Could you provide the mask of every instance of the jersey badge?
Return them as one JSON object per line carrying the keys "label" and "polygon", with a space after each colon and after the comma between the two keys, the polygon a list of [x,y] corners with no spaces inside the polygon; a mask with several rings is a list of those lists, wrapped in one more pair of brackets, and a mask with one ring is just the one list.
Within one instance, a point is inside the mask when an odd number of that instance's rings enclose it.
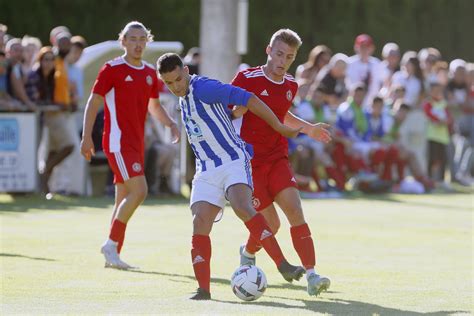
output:
{"label": "jersey badge", "polygon": [[292,94],[291,90],[288,90],[286,94],[287,100],[290,101],[292,100]]}
{"label": "jersey badge", "polygon": [[136,162],[134,163],[133,163],[132,167],[133,171],[138,172],[140,172],[142,168],[140,163]]}
{"label": "jersey badge", "polygon": [[147,84],[151,86],[153,82],[152,78],[149,74],[146,78],[146,80]]}

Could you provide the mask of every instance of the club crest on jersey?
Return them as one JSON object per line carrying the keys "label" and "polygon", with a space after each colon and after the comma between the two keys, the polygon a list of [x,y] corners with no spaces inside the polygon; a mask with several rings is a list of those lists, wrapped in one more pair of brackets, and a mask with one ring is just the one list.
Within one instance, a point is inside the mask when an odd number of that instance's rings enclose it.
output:
{"label": "club crest on jersey", "polygon": [[146,78],[146,80],[147,84],[151,86],[153,82],[152,78],[149,74]]}
{"label": "club crest on jersey", "polygon": [[255,209],[259,207],[260,205],[261,204],[259,199],[254,197],[252,199],[252,205]]}
{"label": "club crest on jersey", "polygon": [[132,165],[132,167],[133,171],[138,172],[140,172],[142,168],[140,163],[136,162]]}
{"label": "club crest on jersey", "polygon": [[290,101],[292,100],[292,94],[291,90],[288,90],[286,94],[287,100]]}

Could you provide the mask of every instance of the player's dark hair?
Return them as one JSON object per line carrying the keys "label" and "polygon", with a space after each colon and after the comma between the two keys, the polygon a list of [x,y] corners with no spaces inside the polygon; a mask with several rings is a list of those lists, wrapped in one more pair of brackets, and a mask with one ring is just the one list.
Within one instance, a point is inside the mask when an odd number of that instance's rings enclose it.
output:
{"label": "player's dark hair", "polygon": [[168,73],[173,71],[178,67],[182,68],[184,67],[183,62],[180,57],[180,56],[174,53],[167,53],[163,55],[157,60],[157,69],[160,74]]}

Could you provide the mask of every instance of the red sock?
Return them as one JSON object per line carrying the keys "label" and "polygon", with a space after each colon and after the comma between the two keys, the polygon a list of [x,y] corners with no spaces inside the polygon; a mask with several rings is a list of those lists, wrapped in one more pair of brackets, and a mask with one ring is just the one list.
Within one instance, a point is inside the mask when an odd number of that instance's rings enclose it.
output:
{"label": "red sock", "polygon": [[253,238],[250,234],[246,245],[246,251],[252,254],[254,254],[259,251],[262,247],[262,244],[258,241]]}
{"label": "red sock", "polygon": [[291,227],[290,231],[294,247],[305,269],[310,269],[314,268],[316,260],[314,245],[310,230],[306,223],[298,226]]}
{"label": "red sock", "polygon": [[339,143],[336,143],[332,154],[332,158],[337,168],[338,169],[342,171],[343,169],[344,171],[345,162],[345,158],[346,156],[344,150],[344,146],[343,144],[338,142]]}
{"label": "red sock", "polygon": [[396,163],[398,176],[398,180],[401,181],[404,179],[404,173],[406,165],[405,161],[400,159],[397,159]]}
{"label": "red sock", "polygon": [[386,154],[386,156],[382,179],[388,181],[392,181],[392,166],[397,162],[399,153],[397,148],[393,146],[391,146],[388,150]]}
{"label": "red sock", "polygon": [[261,243],[263,247],[278,267],[285,258],[284,257],[280,247],[265,219],[261,214],[258,213],[245,223],[245,224],[253,238]]}
{"label": "red sock", "polygon": [[211,242],[209,236],[201,235],[192,235],[192,247],[191,254],[194,272],[196,278],[198,282],[200,288],[204,289],[210,293],[210,270],[211,248]]}
{"label": "red sock", "polygon": [[342,172],[334,167],[326,167],[326,172],[329,178],[332,178],[336,183],[336,187],[341,190],[344,190],[345,188],[345,178]]}
{"label": "red sock", "polygon": [[117,248],[118,253],[120,253],[121,249],[122,248],[125,236],[125,232],[127,224],[122,222],[117,219],[115,219],[112,223],[110,231],[109,238],[110,239],[118,243]]}

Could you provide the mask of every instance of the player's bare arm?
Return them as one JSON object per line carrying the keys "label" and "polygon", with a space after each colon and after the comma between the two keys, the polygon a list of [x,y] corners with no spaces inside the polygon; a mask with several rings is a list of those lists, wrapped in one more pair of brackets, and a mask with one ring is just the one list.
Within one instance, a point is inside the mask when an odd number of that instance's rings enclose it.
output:
{"label": "player's bare arm", "polygon": [[292,128],[292,127],[282,124],[270,108],[257,97],[253,94],[248,101],[247,106],[248,110],[255,114],[269,124],[274,130],[278,132],[282,135],[289,138],[294,138],[299,134],[302,129],[301,127]]}
{"label": "player's bare arm", "polygon": [[95,156],[94,144],[92,138],[92,132],[96,117],[99,109],[103,103],[103,97],[100,95],[95,93],[90,96],[86,106],[84,117],[83,126],[83,130],[80,150],[82,155],[84,156],[87,161],[91,161],[91,156]]}
{"label": "player's bare arm", "polygon": [[175,121],[170,117],[168,113],[161,105],[158,99],[150,99],[148,109],[151,114],[155,118],[163,124],[171,129],[172,139],[172,143],[178,143],[180,139],[180,132],[178,127]]}
{"label": "player's bare arm", "polygon": [[287,112],[284,123],[288,126],[292,128],[301,128],[303,133],[307,134],[307,135],[316,140],[322,142],[327,143],[331,141],[331,135],[329,129],[331,125],[324,123],[319,123],[313,124],[306,121],[296,116],[292,112]]}

